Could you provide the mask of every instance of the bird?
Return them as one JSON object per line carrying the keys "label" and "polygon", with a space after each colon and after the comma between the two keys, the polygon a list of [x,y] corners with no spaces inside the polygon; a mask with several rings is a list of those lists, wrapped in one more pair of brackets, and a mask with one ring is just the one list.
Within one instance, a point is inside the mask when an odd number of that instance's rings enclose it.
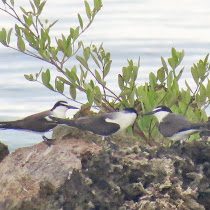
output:
{"label": "bird", "polygon": [[106,139],[110,145],[111,142],[109,138],[112,134],[116,134],[119,133],[124,130],[131,125],[133,125],[138,115],[137,111],[133,108],[126,108],[121,111],[118,112],[100,113],[94,115],[83,117],[81,117],[77,119],[62,119],[57,117],[51,116],[49,117],[54,121],[59,124],[64,124],[68,126],[75,127],[81,130],[88,131],[101,136],[104,137],[108,137]]}
{"label": "bird", "polygon": [[70,105],[65,101],[60,101],[56,102],[52,108],[52,109],[31,115],[19,120],[13,121],[6,121],[0,122],[0,129],[8,129],[23,130],[36,132],[41,133],[43,133],[42,138],[45,140],[50,140],[43,134],[48,131],[49,131],[57,126],[57,123],[54,122],[49,119],[49,116],[53,116],[61,118],[65,118],[66,117],[66,113],[68,109],[77,109],[79,108]]}
{"label": "bird", "polygon": [[207,125],[207,123],[193,123],[187,120],[185,116],[183,115],[173,113],[170,108],[169,108],[165,106],[158,106],[154,108],[152,112],[149,112],[142,115],[154,115],[157,119],[159,121],[159,125],[158,128],[160,132],[163,136],[171,139],[172,140],[180,140],[182,141],[188,139],[190,135],[204,130],[208,130]]}

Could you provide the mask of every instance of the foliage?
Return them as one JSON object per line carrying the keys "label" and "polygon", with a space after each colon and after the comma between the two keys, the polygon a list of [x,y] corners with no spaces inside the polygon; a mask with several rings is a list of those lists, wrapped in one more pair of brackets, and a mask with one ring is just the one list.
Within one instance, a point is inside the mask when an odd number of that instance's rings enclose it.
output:
{"label": "foliage", "polygon": [[[168,59],[169,67],[163,57],[161,57],[162,64],[161,68],[157,70],[157,74],[150,73],[149,78],[149,84],[147,83],[137,88],[136,93],[137,100],[141,102],[143,110],[151,110],[155,107],[159,105],[165,105],[171,108],[172,111],[179,114],[184,114],[189,120],[194,122],[207,121],[205,109],[210,103],[210,81],[208,77],[210,70],[210,66],[208,62],[208,54],[204,60],[200,60],[197,64],[193,64],[191,68],[191,73],[195,83],[196,88],[193,92],[192,84],[191,87],[185,79],[186,89],[181,89],[179,81],[184,71],[184,68],[178,71],[177,66],[178,68],[184,56],[184,51],[179,52],[172,48],[172,57]],[[155,140],[159,134],[156,126],[157,120],[152,116],[148,117],[145,117],[138,120],[138,124],[139,126],[146,136],[147,139]],[[192,139],[195,138],[195,135],[190,138]],[[204,84],[208,84],[205,86]]]}
{"label": "foliage", "polygon": [[[25,75],[25,78],[30,81],[40,82],[48,88],[76,102],[81,103],[77,98],[79,92],[86,95],[88,104],[97,108],[105,110],[113,110],[133,106],[140,112],[150,110],[158,105],[165,105],[169,107],[176,113],[185,114],[189,120],[196,121],[205,121],[207,118],[205,111],[210,102],[210,80],[208,79],[209,71],[208,55],[202,60],[192,66],[191,73],[196,86],[195,91],[189,83],[185,79],[186,89],[180,89],[180,78],[183,78],[184,67],[178,70],[178,68],[184,56],[184,51],[179,52],[172,48],[172,56],[167,62],[161,56],[162,67],[155,73],[149,73],[149,82],[139,86],[136,81],[140,65],[140,58],[136,65],[132,60],[128,60],[128,65],[122,68],[122,73],[118,75],[118,81],[119,93],[115,93],[111,88],[107,86],[107,76],[110,75],[112,62],[110,53],[105,51],[102,43],[99,47],[93,44],[85,46],[82,41],[79,41],[80,35],[88,29],[92,23],[96,15],[102,6],[101,0],[94,0],[94,7],[92,10],[87,0],[84,3],[88,22],[85,26],[82,16],[78,13],[78,26],[74,28],[70,27],[69,34],[65,37],[62,33],[60,38],[56,38],[56,44],[52,45],[50,33],[51,30],[58,20],[50,23],[46,20],[41,20],[40,15],[42,14],[46,1],[34,0],[30,1],[30,9],[20,8],[22,12],[22,18],[18,13],[13,0],[2,0],[4,7],[0,9],[16,19],[17,23],[14,28],[7,30],[3,27],[0,32],[0,42],[5,46],[47,62],[56,68],[58,73],[54,80],[51,76],[52,69],[41,70],[34,75]],[[146,141],[150,140],[155,141],[159,135],[156,125],[156,120],[152,117],[139,117],[135,132],[139,134]],[[65,67],[66,62],[74,56],[77,60],[79,65],[74,65],[70,68]],[[17,47],[11,46],[10,43],[11,35],[14,30],[17,41]]]}

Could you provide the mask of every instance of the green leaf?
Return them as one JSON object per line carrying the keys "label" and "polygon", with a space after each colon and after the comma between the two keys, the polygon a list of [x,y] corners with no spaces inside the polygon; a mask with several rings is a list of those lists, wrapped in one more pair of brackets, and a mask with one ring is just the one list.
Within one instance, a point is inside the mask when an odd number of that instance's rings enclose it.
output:
{"label": "green leaf", "polygon": [[42,72],[42,81],[45,85],[48,84],[49,84],[50,80],[50,76],[51,78],[49,69],[47,69],[46,72]]}
{"label": "green leaf", "polygon": [[174,58],[169,58],[168,60],[169,64],[173,70],[176,68],[176,60],[175,62]]}
{"label": "green leaf", "polygon": [[6,31],[3,27],[2,31],[0,31],[0,41],[3,45],[7,46],[7,41],[6,43],[7,35]]}
{"label": "green leaf", "polygon": [[87,98],[90,105],[92,105],[92,104],[94,100],[94,95],[92,90],[91,89],[87,89]]}
{"label": "green leaf", "polygon": [[124,67],[122,68],[123,74],[123,79],[127,84],[129,82],[130,78],[131,77],[130,72],[128,67]]}
{"label": "green leaf", "polygon": [[73,40],[74,34],[74,28],[71,27],[70,30],[70,36]]}
{"label": "green leaf", "polygon": [[189,85],[185,79],[185,84],[190,92],[192,92],[192,90],[190,86]]}
{"label": "green leaf", "polygon": [[94,90],[97,95],[102,95],[101,92],[100,88],[98,87],[100,86],[95,86]]}
{"label": "green leaf", "polygon": [[71,72],[72,74],[75,79],[75,80],[79,86],[80,82],[79,79],[76,73],[72,71]]}
{"label": "green leaf", "polygon": [[96,78],[99,83],[102,83],[102,79],[98,71],[96,70],[95,69],[95,74]]}
{"label": "green leaf", "polygon": [[25,34],[25,37],[28,42],[30,46],[37,50],[39,50],[39,44],[35,39],[33,35],[27,32],[23,33]]}
{"label": "green leaf", "polygon": [[167,86],[169,89],[172,85],[173,81],[173,73],[174,72],[170,71],[167,78]]}
{"label": "green leaf", "polygon": [[78,14],[78,18],[81,30],[82,29],[83,31],[83,21],[80,15],[81,14]]}
{"label": "green leaf", "polygon": [[124,79],[123,78],[119,73],[118,78],[118,84],[121,90],[125,89],[124,88]]}
{"label": "green leaf", "polygon": [[139,69],[140,66],[140,55],[138,59],[138,64],[137,65]]}
{"label": "green leaf", "polygon": [[73,39],[74,41],[78,38],[79,34],[79,26],[74,30]]}
{"label": "green leaf", "polygon": [[14,8],[14,0],[10,0],[10,2]]}
{"label": "green leaf", "polygon": [[206,87],[206,93],[208,97],[209,101],[210,99],[210,81],[209,79]]}
{"label": "green leaf", "polygon": [[67,77],[71,82],[71,83],[75,84],[76,82],[76,78],[75,78],[73,73],[67,69],[66,70],[65,74]]}
{"label": "green leaf", "polygon": [[105,59],[105,65],[108,61],[109,62],[111,55],[109,51],[107,54],[106,52]]}
{"label": "green leaf", "polygon": [[86,69],[89,69],[87,61],[82,57],[77,55],[76,58]]}
{"label": "green leaf", "polygon": [[89,84],[92,90],[96,87],[95,86],[93,80],[90,80]]}
{"label": "green leaf", "polygon": [[154,89],[157,83],[157,79],[155,75],[153,74],[155,73],[150,72],[149,77],[150,85],[152,89]]}
{"label": "green leaf", "polygon": [[178,60],[177,52],[174,47],[173,49],[172,47],[172,56],[175,62],[179,61]]}
{"label": "green leaf", "polygon": [[54,91],[54,89],[50,83],[49,84],[50,80],[50,70],[48,69],[47,68],[46,72],[42,72],[42,81],[45,86]]}
{"label": "green leaf", "polygon": [[134,98],[135,90],[134,88],[133,91],[129,93],[128,97],[129,96],[128,98],[129,104],[132,108],[134,105],[134,100],[135,102]]}
{"label": "green leaf", "polygon": [[136,80],[138,75],[138,66],[134,66],[133,68],[133,72],[131,76],[132,76],[132,77],[134,84]]}
{"label": "green leaf", "polygon": [[101,9],[102,5],[102,4],[101,0],[94,0],[94,8],[98,11]]}
{"label": "green leaf", "polygon": [[157,72],[157,78],[162,84],[164,82],[165,78],[165,71],[163,67],[161,67]]}
{"label": "green leaf", "polygon": [[184,55],[184,50],[182,50],[182,51],[179,58],[179,62],[180,64],[183,59]]}
{"label": "green leaf", "polygon": [[56,84],[55,85],[58,92],[63,93],[64,91],[64,83],[62,81],[58,80],[56,80]]}
{"label": "green leaf", "polygon": [[21,35],[19,26],[16,24],[15,23],[15,27],[16,35],[19,36]]}
{"label": "green leaf", "polygon": [[22,7],[20,5],[20,8],[25,15],[27,15],[28,14],[26,10]]}
{"label": "green leaf", "polygon": [[200,97],[201,97],[203,102],[205,102],[206,96],[206,89],[204,85],[202,83],[200,86]]}
{"label": "green leaf", "polygon": [[206,68],[203,62],[204,61],[199,61],[199,63],[197,65],[197,70],[199,78],[202,80],[204,79],[204,76],[206,72]]}
{"label": "green leaf", "polygon": [[25,23],[28,27],[32,26],[30,25],[33,24],[33,20],[32,15],[26,16],[27,15],[23,15]]}
{"label": "green leaf", "polygon": [[70,82],[62,77],[58,76],[56,77],[65,84],[70,85],[71,85],[71,82]]}
{"label": "green leaf", "polygon": [[24,74],[24,76],[27,80],[32,81],[36,81],[33,77],[33,75],[31,73],[30,75]]}
{"label": "green leaf", "polygon": [[166,63],[163,57],[161,55],[161,60],[163,67],[166,72],[167,75],[168,73],[168,68]]}
{"label": "green leaf", "polygon": [[49,25],[49,28],[53,27],[58,21],[58,19],[56,20]]}
{"label": "green leaf", "polygon": [[91,20],[91,13],[92,13],[89,5],[87,1],[85,0],[85,2],[86,14],[89,20]]}
{"label": "green leaf", "polygon": [[25,51],[25,44],[21,36],[18,36],[18,39],[17,46],[20,51],[23,52]]}
{"label": "green leaf", "polygon": [[7,36],[7,43],[9,44],[10,43],[10,39],[13,28],[11,28],[8,33]]}
{"label": "green leaf", "polygon": [[184,66],[180,71],[176,78],[177,81],[180,79],[184,70]]}
{"label": "green leaf", "polygon": [[185,113],[187,109],[187,104],[186,104],[181,101],[179,102],[178,102],[180,110],[181,108],[181,113],[184,114],[185,114]]}
{"label": "green leaf", "polygon": [[73,100],[77,99],[76,98],[76,88],[72,83],[70,86],[70,94]]}
{"label": "green leaf", "polygon": [[86,47],[85,49],[84,47],[83,54],[86,60],[88,60],[90,56],[90,47]]}
{"label": "green leaf", "polygon": [[38,8],[40,4],[40,0],[34,0],[35,6]]}
{"label": "green leaf", "polygon": [[70,43],[67,47],[66,49],[65,47],[65,54],[69,59],[72,55],[72,47]]}
{"label": "green leaf", "polygon": [[95,95],[97,98],[97,100],[101,102],[102,98],[102,95],[99,87],[97,85],[94,89]]}
{"label": "green leaf", "polygon": [[62,40],[61,39],[57,39],[59,40],[56,40],[58,47],[59,51],[65,52],[64,51],[64,45]]}
{"label": "green leaf", "polygon": [[44,59],[48,61],[49,61],[50,57],[50,55],[48,51],[44,50],[40,50],[38,51],[39,53],[42,57]]}
{"label": "green leaf", "polygon": [[112,61],[113,60],[109,60],[109,61],[106,65],[103,71],[103,77],[105,78],[108,74],[109,73]]}
{"label": "green leaf", "polygon": [[38,15],[40,15],[46,3],[46,1],[43,1],[38,7]]}
{"label": "green leaf", "polygon": [[197,67],[195,66],[193,67],[191,67],[191,73],[196,84],[198,84],[199,80],[199,76],[197,71]]}
{"label": "green leaf", "polygon": [[185,91],[185,95],[184,100],[186,104],[189,104],[191,100],[192,96],[191,98],[190,90],[189,89]]}
{"label": "green leaf", "polygon": [[34,5],[30,0],[30,4],[34,14],[35,12],[36,14],[36,10]]}
{"label": "green leaf", "polygon": [[205,66],[207,64],[208,60],[209,54],[207,54],[204,60]]}
{"label": "green leaf", "polygon": [[99,63],[95,56],[94,56],[92,52],[90,52],[90,54],[94,61],[100,70],[100,68],[101,68]]}
{"label": "green leaf", "polygon": [[76,75],[77,72],[77,68],[76,65],[74,65],[71,70],[72,73],[73,71]]}
{"label": "green leaf", "polygon": [[49,51],[51,54],[53,58],[53,59],[57,61],[58,60],[57,56],[58,50],[54,48],[56,47],[49,47]]}

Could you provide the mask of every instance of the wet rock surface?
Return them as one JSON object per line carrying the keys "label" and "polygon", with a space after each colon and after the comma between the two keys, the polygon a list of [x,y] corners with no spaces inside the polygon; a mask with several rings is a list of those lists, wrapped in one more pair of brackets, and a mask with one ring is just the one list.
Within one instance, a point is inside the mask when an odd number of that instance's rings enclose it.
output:
{"label": "wet rock surface", "polygon": [[[16,156],[12,154],[5,158],[1,164],[8,164],[7,170],[2,171],[0,164],[0,168],[2,179],[0,183],[0,187],[7,187],[3,194],[5,195],[11,187],[6,186],[14,179],[15,173],[19,175],[21,189],[18,193],[21,198],[14,202],[15,196],[11,194],[17,192],[17,189],[10,191],[10,200],[6,200],[0,199],[1,207],[7,207],[6,209],[26,210],[31,209],[48,210],[56,210],[60,209],[69,210],[102,210],[109,209],[113,210],[142,209],[146,210],[157,209],[203,210],[210,209],[210,144],[204,140],[199,141],[187,142],[182,145],[169,147],[163,146],[150,147],[143,145],[138,145],[122,148],[118,151],[114,152],[109,149],[99,147],[95,144],[83,143],[79,139],[79,144],[83,144],[83,150],[77,150],[72,144],[77,140],[73,140],[57,141],[53,147],[55,151],[60,151],[60,153],[56,153],[57,159],[52,157],[53,153],[48,156],[42,156],[40,162],[36,165],[35,159],[30,156],[25,164],[23,168],[27,166],[27,170],[20,167],[23,162],[18,163],[18,156],[22,162],[26,155],[24,150],[24,158],[20,151],[16,151]],[[41,149],[36,151],[38,156],[48,150]],[[29,192],[27,196],[23,196],[25,192],[23,186]],[[76,154],[75,158],[75,162],[70,154]],[[20,178],[20,171],[22,171],[22,175],[26,179]],[[17,162],[12,164],[14,157]],[[37,147],[45,147],[39,145]],[[59,155],[63,156],[59,159]],[[15,166],[19,163],[19,167]]]}

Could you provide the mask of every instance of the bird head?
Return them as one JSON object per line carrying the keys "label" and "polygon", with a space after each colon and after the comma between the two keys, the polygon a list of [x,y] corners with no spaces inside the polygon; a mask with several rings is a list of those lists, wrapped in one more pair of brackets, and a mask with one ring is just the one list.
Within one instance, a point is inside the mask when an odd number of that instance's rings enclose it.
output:
{"label": "bird head", "polygon": [[155,115],[155,116],[158,120],[160,122],[170,113],[172,113],[172,111],[170,110],[171,109],[165,106],[158,106],[154,108],[153,111],[143,114],[144,115]]}
{"label": "bird head", "polygon": [[135,113],[137,117],[138,113],[137,112],[134,108],[126,108],[122,110],[124,111],[122,112],[131,113]]}
{"label": "bird head", "polygon": [[66,113],[68,109],[80,109],[78,108],[70,105],[65,101],[58,101],[58,103],[57,101],[51,110],[53,112],[53,116],[57,117],[64,118],[66,117]]}

